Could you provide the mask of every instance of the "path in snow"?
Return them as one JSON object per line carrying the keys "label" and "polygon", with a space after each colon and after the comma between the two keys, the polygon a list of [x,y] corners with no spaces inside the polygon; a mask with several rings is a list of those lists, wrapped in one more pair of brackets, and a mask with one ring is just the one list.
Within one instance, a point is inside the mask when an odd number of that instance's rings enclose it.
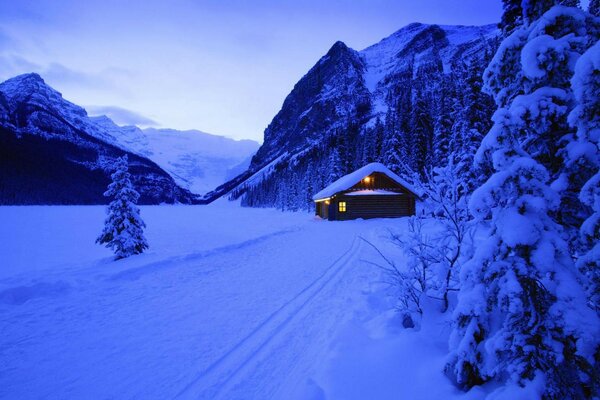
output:
{"label": "path in snow", "polygon": [[[196,246],[179,249],[181,253],[117,263],[62,269],[54,273],[32,274],[32,278],[17,286],[14,277],[0,282],[0,398],[135,398],[152,399],[177,398],[236,399],[293,398],[328,350],[338,327],[349,319],[377,272],[360,261],[367,249],[357,237],[385,224],[381,221],[361,221],[342,223],[329,223],[276,212],[257,214],[253,211],[244,219],[225,217],[226,209],[189,207],[190,212],[203,214],[209,223],[198,224],[196,235],[210,235],[216,231],[206,228],[213,217],[233,224],[220,230],[255,230],[257,234],[237,242],[213,240],[218,246],[195,251]],[[252,224],[272,224],[273,229],[256,229]],[[160,219],[148,222],[157,226],[166,215],[162,210]],[[290,218],[290,225],[273,221]],[[178,207],[176,213],[187,213]]]}

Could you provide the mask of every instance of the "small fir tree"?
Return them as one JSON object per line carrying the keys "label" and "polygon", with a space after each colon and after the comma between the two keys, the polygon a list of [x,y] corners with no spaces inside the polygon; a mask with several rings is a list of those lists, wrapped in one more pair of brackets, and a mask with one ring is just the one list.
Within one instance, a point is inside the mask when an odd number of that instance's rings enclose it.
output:
{"label": "small fir tree", "polygon": [[104,195],[113,198],[108,207],[107,212],[108,216],[105,222],[105,226],[101,235],[97,238],[96,243],[103,244],[114,251],[117,259],[125,258],[132,255],[141,253],[148,248],[148,244],[143,234],[145,224],[140,217],[140,211],[136,204],[140,194],[133,188],[128,170],[128,159],[126,155],[116,160],[116,171],[111,175],[112,181]]}

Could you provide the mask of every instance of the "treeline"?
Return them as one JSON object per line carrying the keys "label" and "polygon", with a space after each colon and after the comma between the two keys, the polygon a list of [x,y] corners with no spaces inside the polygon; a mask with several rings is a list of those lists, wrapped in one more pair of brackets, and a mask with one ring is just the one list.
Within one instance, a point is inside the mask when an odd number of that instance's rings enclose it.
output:
{"label": "treeline", "polygon": [[[445,68],[439,49],[434,48],[426,63],[418,63],[413,56],[404,69],[387,78],[385,104],[387,111],[376,114],[366,121],[354,120],[342,121],[329,131],[324,133],[324,138],[307,150],[291,157],[285,163],[279,163],[260,182],[253,181],[239,188],[231,194],[232,199],[242,196],[242,205],[254,207],[274,207],[284,210],[313,210],[312,195],[342,176],[371,162],[382,162],[398,174],[416,170],[423,178],[436,166],[445,165],[450,157],[465,161],[469,165],[483,135],[491,127],[491,116],[495,107],[491,97],[482,92],[482,74],[498,46],[498,41],[483,39],[485,52],[469,59],[457,57]],[[464,168],[467,179],[475,179],[477,175],[471,168]]]}

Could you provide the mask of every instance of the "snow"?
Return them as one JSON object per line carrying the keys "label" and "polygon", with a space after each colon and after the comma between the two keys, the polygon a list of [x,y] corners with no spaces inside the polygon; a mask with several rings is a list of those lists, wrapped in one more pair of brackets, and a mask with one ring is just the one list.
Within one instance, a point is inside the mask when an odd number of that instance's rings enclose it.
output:
{"label": "snow", "polygon": [[410,191],[418,195],[420,192],[399,176],[388,169],[387,167],[380,163],[371,163],[351,173],[340,178],[313,196],[313,200],[328,198],[339,192],[346,190],[362,180],[365,177],[376,172],[383,173]]}
{"label": "snow", "polygon": [[448,330],[446,322],[436,317],[422,323],[421,331],[402,330],[379,270],[364,260],[379,261],[375,252],[360,237],[385,247],[389,229],[405,229],[407,219],[379,219],[366,221],[326,222],[304,213],[284,213],[267,209],[247,209],[221,200],[210,206],[154,206],[140,207],[150,248],[146,253],[115,262],[110,251],[93,243],[103,226],[104,208],[95,206],[39,207],[0,207],[0,250],[4,264],[0,274],[0,398],[83,398],[332,399],[365,398],[371,392],[379,399],[410,398],[446,398],[481,399],[486,390],[478,389],[463,395],[441,373]]}
{"label": "snow", "polygon": [[[388,84],[385,80],[394,74],[407,69],[408,65],[399,62],[398,54],[410,47],[415,38],[424,31],[433,27],[433,25],[414,23],[403,28],[379,42],[360,51],[360,55],[364,61],[366,67],[363,74],[364,83],[369,92],[374,95],[372,102],[373,115],[384,115],[388,108],[385,98],[386,91],[384,87]],[[454,51],[463,45],[478,40],[483,36],[492,38],[497,35],[497,29],[495,25],[480,26],[449,26],[443,25],[438,27],[444,32],[450,45],[441,49],[441,55],[444,61],[444,68],[448,71],[450,60],[455,56]],[[415,60],[418,66],[420,53]]]}
{"label": "snow", "polygon": [[118,126],[109,118],[105,116],[98,116],[89,118],[94,124],[97,135],[109,136],[110,140],[122,148],[148,158],[156,163],[173,177],[179,185],[197,194],[204,194],[224,183],[235,174],[243,172],[249,165],[252,155],[257,151],[259,144],[251,140],[235,140],[195,130],[180,131],[171,129],[158,129],[150,128],[142,130],[135,126]]}
{"label": "snow", "polygon": [[402,195],[402,193],[400,193],[384,190],[359,190],[361,191],[356,191],[347,193],[347,195],[352,196],[356,196],[375,195]]}

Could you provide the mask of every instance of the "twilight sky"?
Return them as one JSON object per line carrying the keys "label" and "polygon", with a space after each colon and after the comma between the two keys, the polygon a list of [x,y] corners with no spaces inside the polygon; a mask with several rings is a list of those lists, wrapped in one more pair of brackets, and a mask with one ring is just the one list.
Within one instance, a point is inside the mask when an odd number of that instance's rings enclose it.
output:
{"label": "twilight sky", "polygon": [[234,138],[248,138],[262,141],[263,131],[280,108],[285,97],[297,82],[338,39],[359,51],[412,22],[476,25],[498,22],[501,14],[501,0],[308,0],[304,1],[180,0],[161,1],[157,0],[0,0],[0,81],[21,73],[37,72],[67,99],[86,108],[90,114],[107,114],[120,124],[133,124],[181,129],[197,129]]}

